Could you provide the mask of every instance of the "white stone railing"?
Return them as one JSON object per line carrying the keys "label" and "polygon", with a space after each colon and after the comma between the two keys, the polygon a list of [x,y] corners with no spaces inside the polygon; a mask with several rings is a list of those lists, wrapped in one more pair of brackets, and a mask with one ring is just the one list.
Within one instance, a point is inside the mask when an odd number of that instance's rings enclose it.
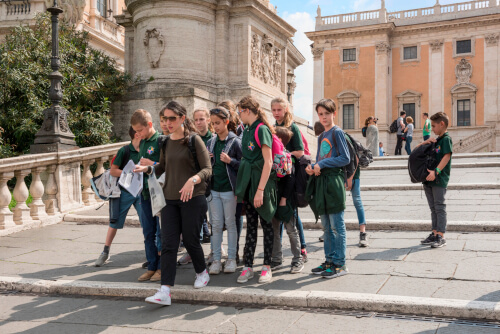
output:
{"label": "white stone railing", "polygon": [[468,152],[477,145],[486,143],[489,139],[493,137],[495,133],[495,129],[487,129],[479,132],[460,141],[454,145],[453,150],[454,153],[463,153]]}
{"label": "white stone railing", "polygon": [[[114,144],[92,147],[63,152],[32,155],[28,155],[0,160],[0,230],[43,220],[53,216],[86,206],[90,206],[100,201],[92,191],[90,181],[93,176],[90,167],[93,163],[97,163],[97,168],[94,175],[101,175],[104,171],[104,163],[111,160],[116,153],[125,143]],[[16,181],[13,196],[17,203],[11,212],[9,207],[12,197],[7,183],[15,177]],[[31,174],[32,180],[29,190],[25,182],[25,177]],[[30,194],[33,201],[27,206],[26,202]]]}
{"label": "white stone railing", "polygon": [[20,1],[12,1],[10,4],[2,2],[0,4],[0,24],[9,21],[30,20],[34,18],[36,13],[45,10],[44,0],[33,0],[28,3]]}
{"label": "white stone railing", "polygon": [[498,13],[500,13],[500,0],[476,0],[472,1],[445,5],[437,5],[430,7],[393,12],[388,12],[384,9],[335,15],[331,16],[323,16],[319,15],[316,19],[316,30],[323,30],[344,28],[360,26],[390,22],[394,22],[397,26],[446,20]]}

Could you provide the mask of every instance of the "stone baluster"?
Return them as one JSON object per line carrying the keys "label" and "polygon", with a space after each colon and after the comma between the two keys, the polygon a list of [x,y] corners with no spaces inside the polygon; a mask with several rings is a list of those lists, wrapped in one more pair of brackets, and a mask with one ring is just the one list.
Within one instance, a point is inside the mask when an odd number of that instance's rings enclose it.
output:
{"label": "stone baluster", "polygon": [[44,202],[42,201],[42,197],[44,193],[44,186],[41,180],[40,175],[47,167],[37,167],[32,170],[32,182],[29,191],[32,197],[32,202],[29,206],[32,219],[36,220],[40,220],[47,216],[46,209]]}
{"label": "stone baluster", "polygon": [[[97,164],[97,168],[94,174],[94,177],[98,176],[104,173],[105,172],[104,165],[105,162],[108,161],[108,157],[104,157],[96,159]],[[102,200],[98,197],[100,196],[95,195],[96,200],[100,202],[102,202]]]}
{"label": "stone baluster", "polygon": [[57,184],[55,176],[55,172],[57,167],[56,165],[52,165],[47,167],[47,172],[48,176],[45,188],[45,192],[46,198],[44,202],[46,209],[46,213],[49,215],[54,215],[60,211],[58,205],[57,197],[56,197],[58,190]]}
{"label": "stone baluster", "polygon": [[91,165],[96,161],[94,160],[84,160],[82,164],[83,166],[82,178],[81,182],[83,187],[82,194],[82,199],[85,205],[88,206],[93,204],[96,202],[94,193],[93,192],[90,181],[93,176],[90,170],[90,165]]}
{"label": "stone baluster", "polygon": [[0,229],[6,229],[15,225],[13,218],[13,213],[9,209],[9,205],[11,201],[12,197],[9,188],[8,190],[7,182],[14,177],[14,172],[8,172],[6,173],[0,173]]}
{"label": "stone baluster", "polygon": [[27,205],[26,202],[29,196],[29,192],[24,179],[24,178],[32,172],[28,169],[24,170],[19,170],[14,173],[17,180],[14,190],[14,198],[17,203],[13,210],[13,216],[14,222],[18,225],[25,223],[31,222],[32,220],[30,213],[30,209]]}

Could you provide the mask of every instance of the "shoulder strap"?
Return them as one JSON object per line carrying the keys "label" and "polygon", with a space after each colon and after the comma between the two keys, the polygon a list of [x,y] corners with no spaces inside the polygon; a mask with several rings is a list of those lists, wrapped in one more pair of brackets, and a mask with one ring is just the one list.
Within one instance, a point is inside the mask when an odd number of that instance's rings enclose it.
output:
{"label": "shoulder strap", "polygon": [[228,154],[233,145],[237,137],[235,137],[228,142],[226,144],[225,149],[224,147],[223,152],[227,154],[227,152]]}
{"label": "shoulder strap", "polygon": [[337,154],[338,157],[340,154],[338,147],[338,145],[336,139],[335,132],[335,128],[338,126],[335,126],[334,129],[334,131],[332,131],[332,137],[333,141]]}
{"label": "shoulder strap", "polygon": [[196,171],[197,174],[201,169],[197,158],[196,146],[195,143],[195,139],[196,135],[194,134],[193,133],[190,137],[188,144],[188,147],[191,153],[194,160]]}
{"label": "shoulder strap", "polygon": [[254,134],[255,139],[259,147],[261,147],[260,139],[259,139],[258,135],[258,131],[261,126],[265,124],[264,123],[260,123],[257,127]]}
{"label": "shoulder strap", "polygon": [[119,168],[121,171],[127,165],[129,160],[130,160],[130,149],[129,145],[125,145],[127,146],[124,146],[124,153],[121,164]]}

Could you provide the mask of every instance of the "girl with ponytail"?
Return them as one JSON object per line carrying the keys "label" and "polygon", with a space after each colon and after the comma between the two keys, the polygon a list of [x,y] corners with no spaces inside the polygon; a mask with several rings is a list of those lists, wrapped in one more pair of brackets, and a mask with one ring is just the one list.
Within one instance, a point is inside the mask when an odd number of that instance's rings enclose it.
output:
{"label": "girl with ponytail", "polygon": [[249,96],[242,99],[238,105],[239,115],[245,126],[242,139],[242,158],[238,173],[235,192],[239,201],[244,201],[245,205],[247,221],[247,228],[246,241],[244,249],[245,266],[237,281],[243,284],[254,277],[253,262],[257,239],[258,222],[259,218],[264,234],[264,262],[259,279],[259,283],[271,282],[272,278],[271,267],[274,234],[271,220],[275,214],[277,207],[277,193],[276,174],[272,169],[273,162],[272,147],[274,129],[268,121],[258,102]]}
{"label": "girl with ponytail", "polygon": [[236,257],[237,249],[237,241],[236,212],[237,202],[234,192],[236,184],[236,180],[242,154],[241,149],[241,141],[234,132],[236,129],[236,124],[232,118],[228,110],[222,107],[218,107],[210,110],[210,118],[216,135],[208,141],[207,146],[211,159],[211,163],[213,172],[211,193],[212,199],[209,203],[209,212],[212,229],[211,246],[213,254],[213,261],[209,270],[209,274],[219,274],[222,269],[222,239],[224,225],[227,229],[228,251],[228,259],[224,266],[224,273],[235,273],[237,265]]}
{"label": "girl with ponytail", "polygon": [[[185,248],[191,257],[196,274],[194,288],[201,288],[207,285],[210,279],[206,268],[203,250],[199,240],[203,218],[207,210],[207,202],[205,197],[206,183],[212,173],[209,155],[205,145],[187,115],[185,107],[173,100],[165,106],[162,110],[170,134],[165,140],[160,150],[160,158],[159,163],[153,166],[139,166],[135,170],[149,175],[154,172],[158,176],[165,172],[165,184],[162,190],[167,204],[161,211],[162,250],[160,259],[162,267],[161,276],[161,287],[155,295],[147,298],[145,302],[166,305],[171,305],[170,290],[175,281],[177,262],[177,254],[181,233]],[[192,153],[193,148],[196,152],[196,162]]]}

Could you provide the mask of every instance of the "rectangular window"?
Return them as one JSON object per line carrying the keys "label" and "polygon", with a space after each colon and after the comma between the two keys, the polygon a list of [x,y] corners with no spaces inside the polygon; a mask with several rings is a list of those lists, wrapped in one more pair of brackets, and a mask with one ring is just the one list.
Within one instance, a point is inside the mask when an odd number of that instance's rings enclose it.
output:
{"label": "rectangular window", "polygon": [[97,9],[102,17],[107,17],[107,5],[106,1],[108,0],[97,0]]}
{"label": "rectangular window", "polygon": [[470,114],[471,104],[470,99],[466,99],[468,100],[458,100],[457,103],[457,126],[469,126],[471,125]]}
{"label": "rectangular window", "polygon": [[343,106],[343,129],[353,129],[355,128],[354,121],[355,117],[354,112],[354,104],[346,104],[344,105]]}
{"label": "rectangular window", "polygon": [[[410,116],[411,117],[412,117],[414,124],[415,122],[415,103],[405,103],[407,104],[403,104],[403,109],[406,113],[406,117]],[[406,119],[403,119],[404,123],[406,124]]]}
{"label": "rectangular window", "polygon": [[352,61],[356,61],[356,50],[355,48],[353,49],[344,49],[343,52],[343,61],[346,62]]}
{"label": "rectangular window", "polygon": [[417,59],[417,46],[413,46],[411,47],[404,47],[404,59],[406,60],[413,59]]}
{"label": "rectangular window", "polygon": [[468,40],[456,41],[456,54],[472,53],[471,46],[471,41],[470,39]]}

